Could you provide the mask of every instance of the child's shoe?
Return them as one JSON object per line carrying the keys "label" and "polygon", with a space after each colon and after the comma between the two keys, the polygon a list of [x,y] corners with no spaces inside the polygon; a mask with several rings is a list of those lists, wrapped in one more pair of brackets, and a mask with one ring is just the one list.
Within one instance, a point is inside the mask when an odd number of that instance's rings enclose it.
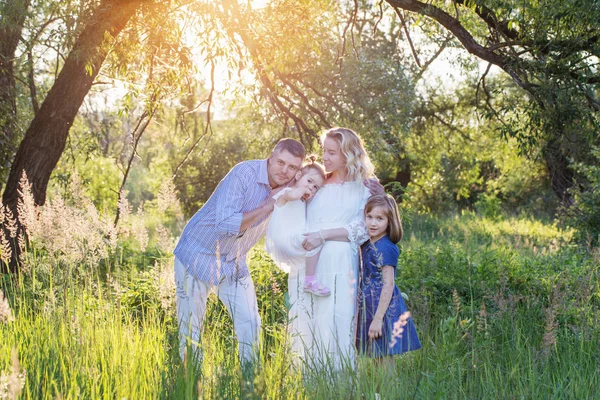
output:
{"label": "child's shoe", "polygon": [[311,282],[306,281],[303,288],[304,292],[310,293],[316,296],[325,297],[330,295],[331,293],[329,289],[325,286],[320,284],[318,281],[315,280]]}

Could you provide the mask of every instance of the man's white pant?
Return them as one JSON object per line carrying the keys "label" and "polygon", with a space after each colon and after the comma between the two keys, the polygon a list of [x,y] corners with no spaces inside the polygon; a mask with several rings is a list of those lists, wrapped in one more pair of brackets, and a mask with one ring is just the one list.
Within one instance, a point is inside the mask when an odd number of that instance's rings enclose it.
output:
{"label": "man's white pant", "polygon": [[258,311],[255,288],[251,278],[245,277],[232,282],[228,279],[224,279],[216,286],[196,279],[187,272],[185,266],[175,257],[175,280],[177,291],[177,310],[179,327],[180,349],[180,355],[184,361],[188,342],[192,345],[192,349],[195,353],[199,346],[201,331],[206,310],[207,299],[210,293],[214,291],[226,307],[232,319],[239,344],[239,350],[240,362],[251,361],[253,356],[253,348],[257,348],[259,339],[261,322]]}

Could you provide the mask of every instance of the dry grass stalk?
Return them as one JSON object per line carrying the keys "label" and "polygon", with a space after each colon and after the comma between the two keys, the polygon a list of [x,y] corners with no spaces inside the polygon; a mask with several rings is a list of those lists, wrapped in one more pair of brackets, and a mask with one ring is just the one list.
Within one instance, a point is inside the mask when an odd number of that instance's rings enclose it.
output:
{"label": "dry grass stalk", "polygon": [[[116,246],[116,233],[112,225],[105,216],[101,216],[89,198],[84,195],[83,188],[78,177],[74,174],[73,181],[69,187],[69,203],[60,194],[47,201],[43,207],[37,207],[33,201],[31,187],[25,175],[21,180],[18,208],[19,216],[28,233],[29,240],[35,245],[45,249],[60,261],[71,263],[79,263],[87,260],[91,263],[95,263],[100,259],[108,256],[108,251]],[[10,230],[11,215],[7,212],[6,219],[9,223]],[[24,241],[19,239],[19,245],[24,246]],[[5,244],[0,238],[0,244],[4,248]]]}
{"label": "dry grass stalk", "polygon": [[0,322],[5,323],[9,323],[15,320],[13,316],[12,311],[8,302],[8,299],[4,297],[2,290],[0,290]]}
{"label": "dry grass stalk", "polygon": [[16,238],[18,229],[17,222],[17,221],[12,211],[8,207],[4,207],[4,225],[7,229],[11,238],[13,239]]}
{"label": "dry grass stalk", "polygon": [[170,230],[161,224],[158,224],[156,228],[156,242],[158,249],[164,253],[170,254],[174,250],[174,245]]}
{"label": "dry grass stalk", "polygon": [[462,306],[462,302],[459,295],[458,294],[456,288],[453,289],[452,299],[455,312],[457,315],[461,312]]}
{"label": "dry grass stalk", "polygon": [[177,217],[182,216],[182,212],[179,200],[177,196],[175,186],[172,180],[167,180],[161,187],[157,195],[157,209],[160,214],[164,214],[168,211],[172,211]]}
{"label": "dry grass stalk", "polygon": [[276,295],[282,292],[281,291],[281,290],[278,283],[276,279],[273,275],[270,276],[272,293]]}
{"label": "dry grass stalk", "polygon": [[160,298],[161,306],[165,311],[169,312],[175,309],[176,299],[176,287],[174,275],[172,269],[172,265],[170,262],[163,265],[155,261],[154,266],[151,272],[153,276],[154,282],[157,282],[159,298]]}
{"label": "dry grass stalk", "polygon": [[[12,252],[10,244],[9,239],[5,237],[4,231],[2,228],[2,224],[0,224],[0,261],[4,262],[4,263],[8,264],[11,258],[12,254]],[[2,210],[0,210],[0,213],[3,214]]]}
{"label": "dry grass stalk", "polygon": [[9,374],[0,373],[0,400],[8,399],[12,400],[18,398],[25,384],[26,374],[26,370],[21,370],[16,349],[14,347],[11,352],[11,359],[12,361]]}
{"label": "dry grass stalk", "polygon": [[134,237],[137,241],[139,245],[142,252],[146,251],[148,244],[149,240],[149,236],[145,224],[144,217],[143,204],[140,204],[136,213],[137,218],[133,221],[132,226],[132,233]]}
{"label": "dry grass stalk", "polygon": [[551,297],[551,302],[550,306],[544,308],[545,321],[544,334],[543,336],[541,354],[544,356],[548,356],[557,343],[557,337],[558,323],[557,318],[560,308],[561,302],[563,295],[558,285],[554,285]]}
{"label": "dry grass stalk", "polygon": [[476,318],[476,323],[477,331],[486,335],[488,334],[487,314],[487,310],[486,306],[485,301],[486,300],[482,299],[482,303],[480,311],[477,317]]}
{"label": "dry grass stalk", "polygon": [[121,220],[125,220],[131,215],[132,211],[131,205],[129,203],[127,199],[127,194],[125,190],[121,190],[120,194],[119,192],[118,205],[117,203],[120,218]]}
{"label": "dry grass stalk", "polygon": [[17,210],[19,220],[27,232],[31,231],[35,232],[39,231],[39,227],[37,213],[37,209],[32,192],[32,187],[28,180],[26,173],[24,171],[19,183]]}

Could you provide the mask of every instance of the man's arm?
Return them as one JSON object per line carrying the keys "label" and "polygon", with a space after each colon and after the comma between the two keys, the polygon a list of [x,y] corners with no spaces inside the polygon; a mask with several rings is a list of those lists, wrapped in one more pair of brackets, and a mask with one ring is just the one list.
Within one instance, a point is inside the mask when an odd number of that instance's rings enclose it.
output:
{"label": "man's arm", "polygon": [[227,175],[219,185],[215,194],[217,196],[216,207],[216,217],[215,226],[218,234],[231,236],[238,235],[268,214],[273,210],[274,201],[269,195],[256,209],[243,213],[240,211],[248,195],[247,191],[248,187],[242,176],[234,169]]}
{"label": "man's arm", "polygon": [[226,175],[218,186],[214,194],[216,196],[215,223],[215,227],[217,234],[231,236],[238,235],[241,231],[241,227],[243,220],[243,216],[241,209],[244,203],[246,196],[247,186],[238,174],[235,168]]}
{"label": "man's arm", "polygon": [[244,213],[241,224],[239,229],[241,233],[242,232],[249,228],[255,223],[260,220],[268,214],[273,211],[275,202],[275,201],[270,194],[257,208],[251,211]]}

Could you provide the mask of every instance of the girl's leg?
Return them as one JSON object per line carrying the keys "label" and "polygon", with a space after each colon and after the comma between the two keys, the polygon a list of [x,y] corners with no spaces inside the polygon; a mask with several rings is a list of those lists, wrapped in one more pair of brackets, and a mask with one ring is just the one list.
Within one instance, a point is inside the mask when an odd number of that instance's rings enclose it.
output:
{"label": "girl's leg", "polygon": [[330,290],[326,287],[318,282],[316,278],[316,268],[318,261],[320,252],[312,256],[307,256],[305,263],[306,269],[306,273],[304,283],[304,291],[309,292],[317,296],[327,296],[330,294]]}
{"label": "girl's leg", "polygon": [[374,360],[376,364],[377,368],[380,372],[381,381],[378,382],[377,387],[377,392],[380,393],[386,392],[387,385],[393,385],[395,381],[394,379],[395,375],[395,361],[393,356],[385,356],[383,357],[377,358]]}

